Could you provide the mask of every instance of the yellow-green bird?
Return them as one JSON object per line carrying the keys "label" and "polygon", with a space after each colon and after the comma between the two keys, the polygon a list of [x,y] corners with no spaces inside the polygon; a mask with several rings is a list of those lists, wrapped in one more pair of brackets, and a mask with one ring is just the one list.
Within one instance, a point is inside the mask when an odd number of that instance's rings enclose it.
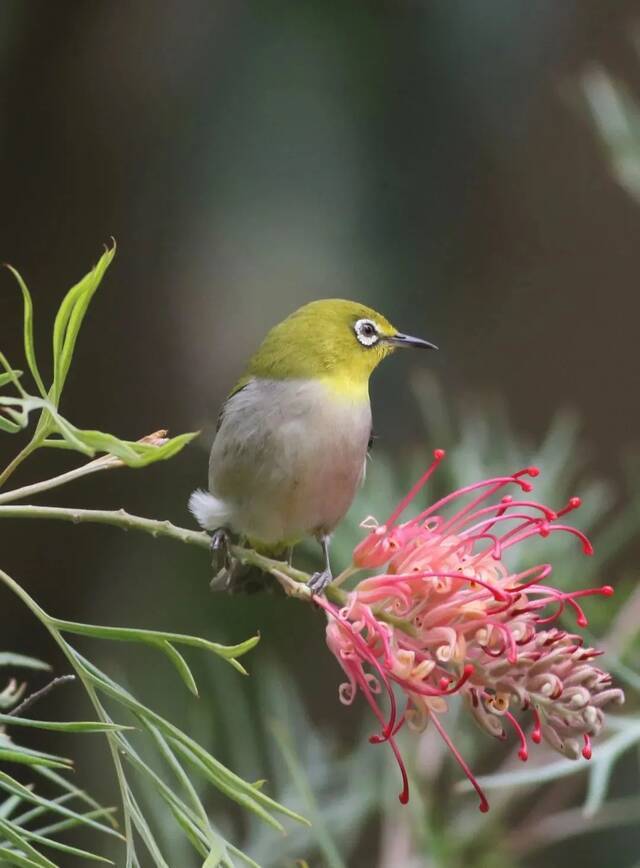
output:
{"label": "yellow-green bird", "polygon": [[213,549],[226,548],[227,532],[233,532],[259,550],[275,551],[289,548],[308,535],[318,539],[324,551],[324,569],[311,576],[310,588],[320,594],[332,578],[329,556],[330,535],[346,513],[365,474],[365,464],[372,428],[368,382],[373,369],[398,347],[436,348],[432,343],[400,333],[385,317],[365,305],[346,300],[326,299],[306,304],[270,330],[222,407],[209,461],[209,491],[197,490],[190,497],[189,508],[202,527],[213,532]]}

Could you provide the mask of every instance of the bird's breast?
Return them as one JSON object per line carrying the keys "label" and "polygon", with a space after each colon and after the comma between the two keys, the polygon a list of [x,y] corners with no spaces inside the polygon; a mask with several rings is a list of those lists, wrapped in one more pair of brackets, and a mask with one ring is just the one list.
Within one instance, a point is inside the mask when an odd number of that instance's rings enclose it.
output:
{"label": "bird's breast", "polygon": [[364,475],[364,465],[371,426],[371,411],[367,392],[334,388],[325,381],[311,380],[276,381],[255,379],[230,398],[225,406],[221,424],[212,449],[210,467],[210,489],[232,506],[232,527],[252,538],[267,542],[292,540],[309,533],[330,532],[345,514]]}

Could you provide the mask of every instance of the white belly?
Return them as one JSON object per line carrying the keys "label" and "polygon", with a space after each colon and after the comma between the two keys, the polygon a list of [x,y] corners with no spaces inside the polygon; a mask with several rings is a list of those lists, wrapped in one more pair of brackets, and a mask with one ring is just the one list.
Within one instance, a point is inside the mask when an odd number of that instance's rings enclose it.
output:
{"label": "white belly", "polygon": [[357,398],[335,395],[325,384],[315,381],[253,380],[226,403],[220,427],[211,451],[209,483],[211,493],[223,502],[228,512],[228,524],[235,531],[262,543],[293,542],[307,534],[329,533],[346,513],[363,478],[368,441],[371,429],[371,414],[368,396]]}

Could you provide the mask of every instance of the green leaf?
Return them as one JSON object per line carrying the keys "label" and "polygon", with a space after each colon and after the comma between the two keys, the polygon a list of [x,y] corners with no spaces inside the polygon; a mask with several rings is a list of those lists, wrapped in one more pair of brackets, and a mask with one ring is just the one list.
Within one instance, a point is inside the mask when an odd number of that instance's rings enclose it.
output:
{"label": "green leaf", "polygon": [[[119,736],[118,742],[123,753],[130,764],[139,772],[149,778],[156,791],[172,811],[176,819],[189,835],[196,849],[204,844],[210,843],[209,828],[209,822],[205,813],[201,820],[155,772],[148,764],[143,761],[126,738]],[[194,839],[199,842],[196,846]]]}
{"label": "green leaf", "polygon": [[222,861],[225,854],[223,850],[218,847],[213,847],[204,862],[202,868],[218,868]]}
{"label": "green leaf", "polygon": [[107,248],[94,268],[72,288],[68,292],[62,302],[55,320],[53,336],[53,354],[54,378],[50,396],[53,403],[58,406],[61,395],[71,363],[79,331],[91,300],[99,285],[116,252],[115,242],[112,248]]}
{"label": "green leaf", "polygon": [[20,372],[15,372],[11,367],[4,353],[0,352],[0,365],[4,370],[5,374],[10,382],[12,383],[18,392],[23,398],[28,397],[26,392],[20,383],[19,377],[17,374]]}
{"label": "green leaf", "polygon": [[19,831],[10,823],[0,818],[0,832],[7,841],[17,846],[36,864],[42,868],[59,868],[55,864],[41,854],[27,842],[24,830]]}
{"label": "green leaf", "polygon": [[30,859],[16,851],[0,846],[0,858],[5,862],[11,865],[19,866],[19,868],[39,868],[39,863]]}
{"label": "green leaf", "polygon": [[49,447],[72,448],[92,456],[98,451],[113,455],[121,460],[126,466],[140,468],[162,460],[167,460],[175,455],[197,436],[199,432],[191,432],[178,435],[159,446],[144,442],[124,440],[108,433],[98,431],[78,429],[54,411],[52,414],[54,423],[63,439],[48,438],[43,444]]}
{"label": "green leaf", "polygon": [[[12,679],[1,693],[0,691],[0,709],[8,709],[16,705],[24,695],[26,691],[26,682],[19,685]],[[2,742],[1,732],[0,734],[0,742]]]}
{"label": "green leaf", "polygon": [[20,747],[16,745],[10,748],[6,747],[0,747],[0,761],[31,765],[41,765],[53,768],[71,768],[72,764],[71,760],[66,759],[41,752]]}
{"label": "green leaf", "polygon": [[155,462],[171,458],[199,434],[197,432],[185,433],[169,439],[166,443],[159,446],[143,442],[123,440],[113,435],[98,431],[77,429],[71,425],[74,436],[92,453],[101,452],[113,455],[122,460],[125,465],[132,467],[143,467]]}
{"label": "green leaf", "polygon": [[[10,381],[16,388],[21,398],[17,399],[10,399],[9,396],[2,396],[0,404],[4,409],[0,411],[0,430],[10,433],[16,433],[26,426],[28,419],[28,415],[20,411],[17,412],[9,408],[12,404],[19,403],[29,397],[22,387],[19,381],[19,376],[21,372],[12,370],[4,354],[0,352],[0,364],[6,373],[0,375],[0,385],[4,385]],[[9,415],[9,419],[5,418]]]}
{"label": "green leaf", "polygon": [[108,815],[110,809],[106,809],[102,806],[92,797],[83,790],[79,788],[57,772],[52,769],[38,766],[35,770],[38,774],[65,790],[67,794],[85,803],[95,810],[91,814],[102,813],[110,820],[112,828],[102,827],[102,830],[108,834],[115,834],[120,837],[120,833],[116,831],[118,825],[116,821]]}
{"label": "green leaf", "polygon": [[37,410],[47,410],[52,406],[47,400],[28,395],[24,397],[17,398],[0,394],[0,407],[4,408],[3,412],[22,428],[24,428],[28,425],[30,413]]}
{"label": "green leaf", "polygon": [[75,721],[69,722],[45,721],[26,719],[0,713],[0,724],[7,724],[13,726],[19,726],[28,727],[51,731],[64,732],[89,733],[98,733],[118,731],[132,729],[130,727],[100,722],[81,722]]}
{"label": "green leaf", "polygon": [[169,642],[164,641],[159,644],[159,646],[174,665],[186,686],[194,696],[198,696],[198,691],[195,679],[187,663],[182,655]]}
{"label": "green leaf", "polygon": [[0,666],[9,666],[15,668],[25,668],[46,671],[50,671],[52,666],[34,658],[23,655],[10,652],[0,652]]}
{"label": "green leaf", "polygon": [[0,412],[0,430],[12,434],[17,433],[25,427],[15,422],[13,422],[5,418],[2,412]]}
{"label": "green leaf", "polygon": [[[80,820],[68,819],[54,823],[47,826],[33,830],[40,835],[49,835],[77,827],[81,822]],[[113,820],[111,816],[118,810],[115,808],[100,808],[102,809],[90,811],[80,815],[83,820],[101,817],[108,817]],[[70,794],[66,794],[65,796],[53,801],[60,803],[62,798],[70,798]],[[108,832],[112,832],[108,827],[104,827]],[[124,836],[120,836],[121,840],[125,840]],[[34,809],[33,814],[39,809]],[[47,812],[43,809],[43,813]]]}
{"label": "green leaf", "polygon": [[136,801],[131,793],[129,793],[129,809],[131,818],[140,836],[144,842],[157,868],[170,868],[163,856],[147,822]]}
{"label": "green leaf", "polygon": [[47,392],[38,368],[35,351],[34,335],[33,330],[33,305],[31,295],[23,279],[17,270],[8,264],[6,267],[11,271],[18,283],[23,294],[24,308],[24,345],[25,355],[32,375],[40,393],[43,397],[47,398]]}
{"label": "green leaf", "polygon": [[0,388],[6,385],[9,383],[14,381],[19,378],[23,375],[23,371],[19,370],[13,370],[13,369],[9,372],[0,374]]}
{"label": "green leaf", "polygon": [[0,803],[0,818],[8,819],[14,811],[21,803],[21,799],[17,796],[10,796]]}
{"label": "green leaf", "polygon": [[[113,865],[112,861],[97,854],[68,845],[46,836],[39,833],[27,830],[20,830],[25,840],[30,840],[39,845],[48,847],[77,857],[81,857],[89,860]],[[44,865],[54,864],[47,861]],[[57,831],[57,828],[52,827],[53,831]],[[58,866],[53,867],[58,868]]]}
{"label": "green leaf", "polygon": [[[61,815],[80,824],[84,825],[106,834],[122,839],[122,835],[115,830],[93,819],[88,815],[79,813],[56,802],[39,796],[4,772],[0,771],[0,787],[11,793],[19,796],[26,802],[43,807],[47,810]],[[38,771],[44,771],[41,767]]]}
{"label": "green leaf", "polygon": [[[235,658],[244,654],[253,649],[259,641],[259,636],[251,637],[243,642],[232,646],[226,646],[199,637],[151,630],[90,625],[57,619],[53,619],[54,626],[63,632],[70,633],[115,641],[139,642],[154,647],[158,647],[167,654],[166,643],[173,645],[180,644],[198,648],[209,651],[226,660],[245,675],[246,671]],[[172,662],[176,663],[175,658],[171,657]]]}
{"label": "green leaf", "polygon": [[346,868],[329,828],[323,818],[323,813],[318,804],[306,770],[296,755],[290,734],[285,728],[284,724],[279,721],[273,720],[270,726],[271,731],[279,747],[289,771],[294,784],[304,801],[306,810],[310,816],[315,832],[318,845],[323,857],[323,863],[329,868]]}
{"label": "green leaf", "polygon": [[[12,818],[13,825],[24,827],[33,820],[41,817],[51,812],[49,808],[41,806],[31,807],[19,815]],[[73,796],[69,793],[64,793],[50,800],[52,804],[63,804],[72,800]]]}
{"label": "green leaf", "polygon": [[308,825],[308,820],[273,799],[247,782],[226,767],[180,729],[139,702],[119,685],[114,682],[86,658],[75,651],[73,655],[98,689],[132,711],[145,725],[151,723],[159,729],[172,747],[184,756],[215,786],[228,797],[257,814],[265,821],[280,831],[284,831],[282,826],[268,811],[276,811],[303,824]]}

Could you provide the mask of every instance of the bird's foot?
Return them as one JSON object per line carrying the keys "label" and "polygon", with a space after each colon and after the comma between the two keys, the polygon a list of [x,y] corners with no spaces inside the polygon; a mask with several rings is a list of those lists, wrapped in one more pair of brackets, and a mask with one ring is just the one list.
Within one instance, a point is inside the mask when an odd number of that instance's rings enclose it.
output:
{"label": "bird's foot", "polygon": [[230,539],[229,532],[224,528],[219,528],[213,532],[210,543],[212,554],[212,565],[219,571],[230,566],[232,560],[230,548]]}
{"label": "bird's foot", "polygon": [[231,591],[238,569],[239,563],[231,554],[229,532],[224,528],[218,528],[211,536],[212,564],[216,572],[210,583],[211,591]]}
{"label": "bird's foot", "polygon": [[237,573],[238,562],[234,560],[227,566],[223,566],[213,577],[210,582],[210,588],[212,592],[225,591],[231,593],[234,589],[234,584]]}
{"label": "bird's foot", "polygon": [[307,585],[312,593],[318,595],[323,593],[326,588],[332,581],[333,577],[330,569],[325,569],[325,570],[314,573],[309,580]]}

